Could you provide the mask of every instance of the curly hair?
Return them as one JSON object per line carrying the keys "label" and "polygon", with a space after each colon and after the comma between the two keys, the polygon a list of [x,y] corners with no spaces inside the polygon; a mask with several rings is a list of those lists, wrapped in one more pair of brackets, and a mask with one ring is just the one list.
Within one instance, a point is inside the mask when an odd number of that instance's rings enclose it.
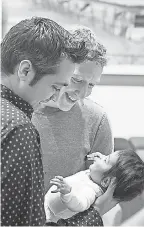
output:
{"label": "curly hair", "polygon": [[88,49],[88,53],[86,59],[87,60],[91,61],[95,61],[97,64],[101,64],[102,67],[106,65],[107,63],[106,53],[106,49],[98,40],[94,32],[89,28],[85,26],[78,25],[74,25],[70,30],[70,31],[75,38],[80,39],[84,41],[87,49]]}
{"label": "curly hair", "polygon": [[82,39],[80,43],[78,38],[73,37],[73,35],[55,22],[47,18],[35,17],[30,19],[26,19],[20,22],[11,28],[4,38],[1,44],[1,58],[2,62],[1,66],[3,71],[7,74],[13,74],[15,66],[23,60],[30,60],[33,66],[36,73],[31,85],[35,84],[39,80],[45,75],[50,74],[56,74],[59,64],[63,59],[67,58],[74,63],[79,63],[84,61],[88,52],[86,47],[85,49],[85,44]]}

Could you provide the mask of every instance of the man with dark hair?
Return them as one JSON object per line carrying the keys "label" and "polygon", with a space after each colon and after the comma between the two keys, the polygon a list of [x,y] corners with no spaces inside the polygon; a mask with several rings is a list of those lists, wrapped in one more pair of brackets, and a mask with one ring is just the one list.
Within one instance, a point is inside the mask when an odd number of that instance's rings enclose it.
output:
{"label": "man with dark hair", "polygon": [[53,21],[45,18],[33,18],[24,20],[11,28],[4,38],[1,45],[1,66],[2,70],[1,101],[1,110],[2,114],[1,131],[2,136],[1,145],[1,156],[2,160],[1,175],[1,191],[2,195],[1,204],[1,224],[5,226],[9,225],[14,226],[19,225],[30,226],[34,225],[41,226],[45,224],[44,202],[44,183],[39,134],[31,122],[31,117],[33,110],[41,100],[56,99],[60,88],[68,85],[74,70],[74,63],[79,63],[83,61],[87,53],[84,42],[77,42],[70,33]]}

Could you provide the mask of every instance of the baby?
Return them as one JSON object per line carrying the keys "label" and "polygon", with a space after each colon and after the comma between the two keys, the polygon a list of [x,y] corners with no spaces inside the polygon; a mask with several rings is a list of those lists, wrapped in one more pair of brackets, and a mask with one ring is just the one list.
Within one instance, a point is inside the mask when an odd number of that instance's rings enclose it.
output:
{"label": "baby", "polygon": [[131,151],[124,150],[122,151],[117,151],[113,153],[108,156],[103,155],[97,152],[95,155],[94,161],[92,165],[90,165],[89,169],[84,171],[79,172],[71,176],[64,178],[61,176],[57,176],[50,181],[53,185],[47,193],[45,197],[45,208],[47,221],[52,221],[56,222],[59,218],[68,218],[79,212],[86,210],[95,202],[96,198],[103,194],[106,190],[110,183],[111,179],[115,178],[115,189],[112,197],[118,201],[127,201],[131,200],[141,193],[144,189],[144,163],[136,153]]}

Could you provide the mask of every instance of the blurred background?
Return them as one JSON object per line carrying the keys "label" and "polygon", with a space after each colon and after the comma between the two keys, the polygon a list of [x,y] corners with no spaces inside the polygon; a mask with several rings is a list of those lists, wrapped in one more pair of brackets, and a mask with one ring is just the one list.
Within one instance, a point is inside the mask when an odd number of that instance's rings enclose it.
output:
{"label": "blurred background", "polygon": [[66,28],[72,24],[82,24],[92,28],[95,32],[99,40],[107,47],[108,61],[108,65],[104,70],[100,85],[93,89],[91,98],[106,108],[112,124],[114,137],[121,137],[127,139],[131,137],[144,137],[144,0],[3,0],[2,5],[2,36],[14,25],[23,19],[35,16],[47,17],[54,20]]}
{"label": "blurred background", "polygon": [[5,33],[9,28],[22,19],[30,17],[35,15],[44,17],[48,17],[58,22],[62,25],[68,25],[76,23],[80,23],[88,26],[92,28],[96,33],[99,39],[106,45],[108,49],[109,63],[122,64],[144,64],[144,0],[3,0],[3,33]]}
{"label": "blurred background", "polygon": [[[90,98],[97,102],[105,108],[110,119],[115,139],[115,150],[129,148],[134,148],[144,160],[144,0],[3,0],[2,5],[2,37],[4,37],[5,33],[14,25],[23,19],[35,16],[47,17],[57,22],[67,28],[73,24],[83,24],[93,29],[99,40],[107,47],[108,61],[108,65],[105,67],[100,84],[94,88]],[[127,207],[123,213],[123,220],[130,216],[143,206],[141,199],[137,199]]]}
{"label": "blurred background", "polygon": [[132,137],[144,137],[144,0],[3,0],[2,5],[2,36],[14,25],[23,19],[35,16],[47,17],[54,20],[66,28],[72,24],[82,24],[88,26],[94,30],[99,40],[107,47],[108,61],[108,65],[104,70],[100,85],[94,88],[91,97],[95,101],[101,104],[106,109],[112,124],[114,136],[128,139]]}

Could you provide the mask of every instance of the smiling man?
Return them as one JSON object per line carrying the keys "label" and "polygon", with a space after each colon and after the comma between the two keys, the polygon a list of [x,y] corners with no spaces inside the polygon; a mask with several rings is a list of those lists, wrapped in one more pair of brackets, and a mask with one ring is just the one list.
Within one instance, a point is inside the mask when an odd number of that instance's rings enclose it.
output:
{"label": "smiling man", "polygon": [[78,100],[82,100],[81,101],[86,97],[90,95],[93,87],[97,85],[100,81],[101,73],[102,75],[103,68],[101,64],[97,64],[94,62],[92,62],[88,61],[90,62],[85,62],[80,64],[76,64],[75,70],[73,75],[71,78],[71,82],[69,86],[65,87],[63,86],[60,90],[60,92],[57,101],[55,102],[52,100],[47,103],[44,104],[46,105],[58,108],[62,110],[63,111],[68,111],[75,105]]}
{"label": "smiling man", "polygon": [[103,68],[106,63],[106,50],[104,46],[98,42],[96,37],[89,28],[80,28],[74,31],[74,36],[79,39],[84,40],[88,51],[85,61],[80,64],[76,64],[74,72],[72,76],[70,85],[66,87],[61,87],[57,102],[50,101],[46,103],[36,111],[34,112],[32,121],[40,133],[41,139],[45,177],[45,187],[47,192],[50,186],[50,179],[57,175],[68,176],[86,168],[86,162],[85,157],[88,153],[92,153],[96,151],[106,154],[112,153],[113,147],[113,139],[109,121],[107,115],[102,107],[86,98],[91,92],[93,87],[100,81],[101,75]]}
{"label": "smiling man", "polygon": [[1,58],[2,62],[1,66],[2,70],[1,101],[2,122],[1,132],[2,136],[1,151],[2,164],[1,169],[1,192],[2,197],[1,216],[2,226],[34,226],[32,225],[41,226],[45,224],[44,203],[44,188],[43,169],[41,155],[40,141],[39,134],[31,122],[31,118],[33,110],[42,100],[54,98],[55,93],[57,96],[57,86],[60,88],[68,85],[74,70],[75,63],[83,61],[87,52],[85,48],[84,42],[77,42],[70,33],[53,21],[45,18],[33,18],[22,21],[10,29],[4,38],[1,45]]}
{"label": "smiling man", "polygon": [[[46,191],[50,188],[50,180],[56,175],[61,175],[65,177],[73,174],[88,167],[88,163],[86,159],[86,155],[97,151],[106,155],[110,154],[113,150],[113,136],[110,122],[106,112],[102,106],[86,97],[91,93],[94,86],[99,82],[103,68],[106,64],[107,60],[106,55],[106,48],[98,41],[96,36],[90,29],[83,26],[74,26],[72,33],[75,37],[84,41],[88,50],[88,53],[85,61],[78,65],[77,64],[69,86],[61,88],[59,97],[57,102],[48,102],[37,111],[33,115],[32,121],[40,133],[42,149],[44,172],[45,187]],[[113,212],[112,215],[106,214],[109,219],[112,220]]]}

